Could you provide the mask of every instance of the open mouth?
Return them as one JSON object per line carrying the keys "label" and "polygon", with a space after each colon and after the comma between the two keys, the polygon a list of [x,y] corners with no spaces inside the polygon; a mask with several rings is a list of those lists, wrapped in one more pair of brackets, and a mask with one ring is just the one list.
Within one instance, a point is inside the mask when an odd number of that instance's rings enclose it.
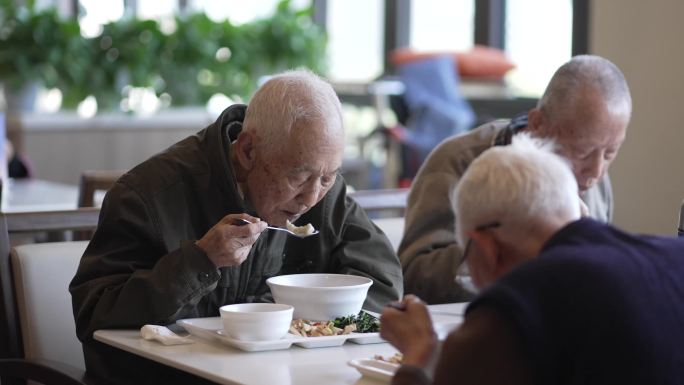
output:
{"label": "open mouth", "polygon": [[301,215],[301,214],[294,212],[287,211],[283,211],[283,212],[287,218],[289,220],[292,222],[299,218]]}

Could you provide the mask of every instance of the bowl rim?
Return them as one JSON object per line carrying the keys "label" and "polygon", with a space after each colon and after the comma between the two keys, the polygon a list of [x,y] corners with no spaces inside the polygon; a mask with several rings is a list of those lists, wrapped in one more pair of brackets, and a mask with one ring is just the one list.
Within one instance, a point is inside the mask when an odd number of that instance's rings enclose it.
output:
{"label": "bowl rim", "polygon": [[[253,303],[244,303],[228,304],[220,306],[219,310],[221,314],[227,313],[230,314],[267,314],[291,312],[294,311],[294,306],[287,304],[278,303],[262,302],[255,302]],[[226,309],[226,308],[238,305],[264,305],[269,306],[278,307],[279,309],[260,311],[238,310]]]}
{"label": "bowl rim", "polygon": [[[280,275],[271,277],[266,280],[267,285],[271,286],[284,287],[297,290],[298,289],[315,289],[328,291],[328,290],[332,291],[347,290],[354,288],[355,289],[370,287],[374,282],[373,280],[364,276],[350,274],[320,273],[304,273],[302,274],[294,274]],[[278,279],[285,277],[295,277],[298,276],[335,276],[352,277],[364,280],[366,282],[336,287],[320,286],[301,286],[282,283],[274,282]]]}

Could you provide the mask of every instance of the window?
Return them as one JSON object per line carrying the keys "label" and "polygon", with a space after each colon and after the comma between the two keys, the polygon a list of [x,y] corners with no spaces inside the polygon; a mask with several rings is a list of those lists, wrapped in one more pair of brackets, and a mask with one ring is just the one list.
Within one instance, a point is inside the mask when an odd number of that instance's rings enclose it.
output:
{"label": "window", "polygon": [[505,46],[507,55],[517,66],[508,76],[509,86],[513,88],[516,95],[539,97],[543,92],[548,82],[556,69],[570,58],[572,54],[572,35],[573,9],[572,0],[506,0],[506,25]]}
{"label": "window", "polygon": [[474,0],[453,0],[449,1],[439,0],[412,0],[410,7],[411,12],[410,27],[410,46],[414,49],[420,51],[461,51],[470,49],[473,45],[474,37]]}
{"label": "window", "polygon": [[377,77],[383,72],[383,22],[384,2],[380,0],[328,0],[326,22],[328,34],[328,44],[329,78],[338,81],[368,81]]}
{"label": "window", "polygon": [[142,1],[138,0],[135,12],[136,16],[142,19],[152,19],[160,21],[169,20],[175,16],[178,11],[178,0],[168,0]]}
{"label": "window", "polygon": [[101,34],[103,25],[121,18],[124,14],[124,4],[123,0],[114,0],[103,2],[96,0],[80,0],[80,4],[82,9],[81,15],[79,21],[81,28],[81,33],[86,37],[95,37]]}
{"label": "window", "polygon": [[[280,0],[262,0],[254,1],[232,0],[189,0],[188,7],[191,11],[204,12],[214,21],[218,21],[228,19],[234,24],[243,24],[262,17],[271,16]],[[301,9],[311,4],[311,0],[291,0],[291,6],[296,9]],[[149,6],[156,6],[158,0],[148,0]],[[176,4],[179,0],[166,0]]]}

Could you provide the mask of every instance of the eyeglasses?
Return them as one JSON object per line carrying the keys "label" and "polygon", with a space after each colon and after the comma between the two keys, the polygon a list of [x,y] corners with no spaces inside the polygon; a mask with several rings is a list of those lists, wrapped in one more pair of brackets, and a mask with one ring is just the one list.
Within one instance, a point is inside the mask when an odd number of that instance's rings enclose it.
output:
{"label": "eyeglasses", "polygon": [[[462,258],[457,269],[455,278],[455,282],[461,286],[472,292],[476,292],[477,290],[473,284],[470,278],[469,273],[467,270],[466,260],[472,247],[472,238],[468,238],[462,254]],[[501,226],[501,222],[493,222],[475,227],[475,231],[481,231],[494,228],[497,228]]]}

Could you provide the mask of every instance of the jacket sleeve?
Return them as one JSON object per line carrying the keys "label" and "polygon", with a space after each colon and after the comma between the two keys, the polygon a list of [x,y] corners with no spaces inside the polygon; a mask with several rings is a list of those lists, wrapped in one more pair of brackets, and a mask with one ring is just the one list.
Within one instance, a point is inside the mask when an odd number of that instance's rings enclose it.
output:
{"label": "jacket sleeve", "polygon": [[428,303],[462,302],[471,299],[473,295],[454,282],[456,272],[462,257],[462,251],[457,242],[456,233],[456,217],[451,205],[451,193],[462,175],[445,171],[434,171],[420,176],[414,181],[407,204],[405,230],[398,252],[402,264],[406,294],[415,294]]}
{"label": "jacket sleeve", "polygon": [[406,365],[402,365],[396,372],[392,379],[391,385],[431,385],[432,382],[423,369],[417,367]]}
{"label": "jacket sleeve", "polygon": [[137,193],[119,181],[110,191],[103,204],[98,227],[81,260],[78,270],[69,287],[71,294],[78,338],[82,340],[89,339],[95,330],[105,328],[139,327],[147,323],[168,324],[183,314],[192,314],[192,310],[201,298],[215,288],[220,275],[219,271],[202,250],[195,246],[193,241],[183,241],[176,250],[167,250],[161,237],[156,214]]}

